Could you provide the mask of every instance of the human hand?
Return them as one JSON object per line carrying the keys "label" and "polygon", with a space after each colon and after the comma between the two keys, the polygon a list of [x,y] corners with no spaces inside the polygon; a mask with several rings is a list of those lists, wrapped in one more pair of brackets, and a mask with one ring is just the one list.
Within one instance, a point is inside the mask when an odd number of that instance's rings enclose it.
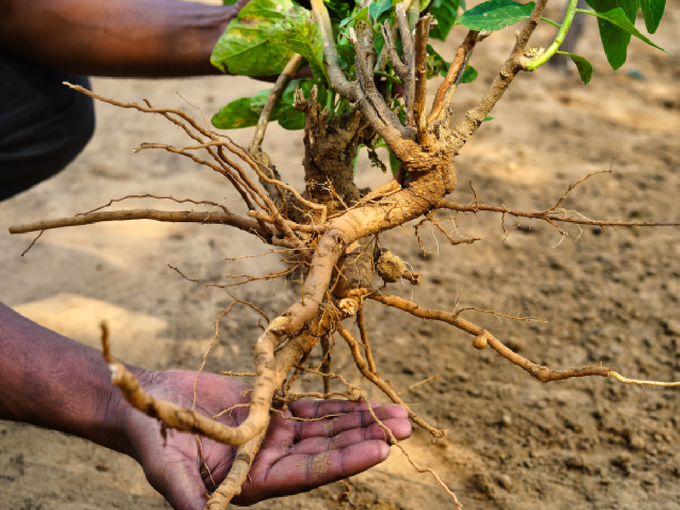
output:
{"label": "human hand", "polygon": [[[385,460],[390,453],[385,433],[366,410],[365,404],[336,400],[317,401],[301,400],[290,405],[285,414],[275,413],[272,417],[266,436],[250,470],[250,477],[243,487],[242,493],[232,502],[242,505],[248,505],[264,499],[303,492],[359,473]],[[227,475],[236,454],[236,449],[204,438],[198,439],[191,434],[168,430],[163,435],[159,422],[129,407],[123,418],[123,426],[133,447],[133,455],[142,466],[149,482],[178,510],[201,510],[204,506],[208,496]],[[249,386],[231,379],[207,373],[199,375],[196,410],[209,417],[235,405],[247,403]],[[147,372],[140,376],[140,382],[148,392],[158,398],[191,408],[193,400],[194,372],[169,371],[165,372]],[[372,403],[373,410],[398,440],[406,438],[412,433],[406,410],[398,405],[381,406]],[[247,408],[238,408],[217,418],[220,422],[233,427],[244,421],[248,413]],[[285,418],[314,418],[338,414],[342,416],[316,421],[301,421]]]}

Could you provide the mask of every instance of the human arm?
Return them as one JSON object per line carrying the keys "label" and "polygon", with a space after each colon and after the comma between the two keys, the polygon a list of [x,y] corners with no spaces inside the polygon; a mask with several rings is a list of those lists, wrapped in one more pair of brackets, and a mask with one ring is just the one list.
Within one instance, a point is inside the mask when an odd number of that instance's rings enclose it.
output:
{"label": "human arm", "polygon": [[[76,435],[132,456],[142,465],[149,481],[176,509],[191,510],[203,508],[206,493],[214,489],[211,478],[217,483],[227,474],[236,449],[203,439],[201,455],[195,435],[169,431],[164,438],[157,421],[130,408],[110,382],[110,372],[100,353],[37,325],[0,303],[0,372],[3,381],[0,385],[0,419],[19,421]],[[358,473],[384,460],[389,452],[383,433],[367,412],[357,412],[361,405],[349,402],[307,400],[294,403],[288,413],[307,418],[342,412],[347,414],[333,420],[300,422],[274,415],[266,438],[251,470],[251,477],[237,503],[250,504],[262,499],[299,492]],[[247,402],[244,383],[212,374],[200,374],[197,389],[197,411],[212,416],[236,404]],[[152,372],[130,367],[146,391],[157,397],[185,406],[192,406],[195,373],[182,371]],[[399,440],[407,437],[411,430],[405,410],[397,405],[376,407],[376,412]],[[248,410],[239,409],[219,419],[229,425],[235,425],[245,418]],[[303,466],[328,466],[325,470],[303,469]],[[203,471],[206,464],[211,474]]]}
{"label": "human arm", "polygon": [[221,73],[210,64],[210,55],[214,46],[228,24],[248,0],[240,0],[232,6],[211,5],[170,0],[0,0],[0,46],[16,54],[45,65],[75,74],[127,77],[179,77]]}

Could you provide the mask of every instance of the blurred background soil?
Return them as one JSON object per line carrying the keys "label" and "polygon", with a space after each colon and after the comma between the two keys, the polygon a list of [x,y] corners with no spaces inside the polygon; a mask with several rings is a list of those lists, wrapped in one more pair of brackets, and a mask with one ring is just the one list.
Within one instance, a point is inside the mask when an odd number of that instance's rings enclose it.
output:
{"label": "blurred background soil", "polygon": [[[407,393],[406,400],[431,424],[449,431],[447,438],[435,441],[419,430],[404,445],[418,463],[435,469],[468,509],[680,509],[680,390],[643,388],[601,378],[542,384],[489,349],[477,352],[469,336],[440,323],[422,321],[368,302],[368,326],[380,374],[399,390],[435,374],[442,376]],[[264,273],[283,267],[275,255],[231,261],[222,259],[268,251],[255,238],[217,226],[128,222],[48,231],[24,257],[20,256],[33,237],[8,235],[9,225],[81,213],[131,193],[215,200],[239,211],[238,200],[217,175],[182,158],[158,151],[131,152],[141,142],[188,143],[183,132],[159,117],[97,104],[97,132],[83,154],[58,176],[0,205],[0,300],[35,321],[96,347],[99,320],[109,320],[115,356],[150,369],[198,369],[219,313],[232,301],[224,291],[184,281],[168,264],[193,277],[220,284],[223,274]],[[506,239],[499,214],[459,215],[454,224],[440,213],[444,226],[483,241],[454,247],[430,227],[420,229],[428,254],[424,257],[410,228],[384,234],[380,242],[425,275],[422,287],[392,284],[386,289],[426,306],[447,310],[469,306],[546,319],[547,323],[524,323],[471,312],[464,317],[484,326],[523,356],[556,369],[603,363],[632,378],[680,381],[680,228],[566,228],[567,238],[547,224],[505,217]],[[595,21],[589,19],[577,51],[596,67],[592,82],[584,87],[573,68],[566,73],[547,68],[520,76],[456,162],[459,185],[450,198],[461,203],[472,202],[471,182],[481,203],[539,211],[552,206],[569,186],[592,171],[612,169],[614,174],[596,175],[576,188],[562,206],[592,219],[680,221],[680,60],[632,40],[628,63],[614,74],[600,49]],[[129,458],[75,438],[14,423],[0,422],[0,508],[79,510],[104,508],[165,509],[170,507],[146,482],[141,469]],[[340,482],[303,495],[257,504],[258,509],[392,509],[453,508],[452,503],[429,475],[417,473],[397,450],[386,463],[351,479],[352,495],[343,499]],[[223,104],[269,86],[246,78],[216,77],[169,81],[94,79],[95,91],[124,102],[148,99],[156,106],[174,107],[206,120]],[[248,371],[252,366],[252,345],[259,331],[257,314],[242,306],[223,319],[220,337],[206,369]],[[486,39],[472,57],[480,79],[458,91],[458,112],[462,115],[487,88],[513,43],[513,28]],[[265,148],[288,182],[301,187],[302,132],[286,132],[276,125],[269,128]],[[274,315],[296,299],[295,283],[279,281],[227,289]],[[678,0],[672,0],[654,41],[676,55],[680,54]],[[362,383],[340,341],[334,351],[334,368],[355,383]],[[359,184],[376,186],[388,178],[364,160],[357,173]],[[465,31],[457,27],[448,43],[435,45],[450,60]],[[138,200],[115,206],[173,208],[172,203]],[[229,133],[239,144],[248,145],[251,129]],[[554,29],[541,30],[533,44],[546,46]],[[563,6],[557,3],[546,16],[559,20]],[[320,390],[320,380],[302,381],[302,385]]]}

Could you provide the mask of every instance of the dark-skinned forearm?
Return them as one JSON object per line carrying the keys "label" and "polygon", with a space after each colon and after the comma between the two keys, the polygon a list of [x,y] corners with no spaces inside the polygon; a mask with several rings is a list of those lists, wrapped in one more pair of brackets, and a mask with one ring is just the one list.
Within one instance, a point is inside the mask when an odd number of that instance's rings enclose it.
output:
{"label": "dark-skinned forearm", "polygon": [[132,77],[176,77],[215,74],[220,72],[209,63],[211,51],[227,25],[248,0],[240,0],[235,6],[220,6],[167,0],[0,0],[0,47],[32,60],[60,70],[88,75]]}
{"label": "dark-skinned forearm", "polygon": [[42,327],[23,317],[4,305],[0,303],[0,419],[27,423],[72,434],[124,453],[134,454],[122,426],[123,415],[128,406],[111,382],[109,369],[99,352]]}

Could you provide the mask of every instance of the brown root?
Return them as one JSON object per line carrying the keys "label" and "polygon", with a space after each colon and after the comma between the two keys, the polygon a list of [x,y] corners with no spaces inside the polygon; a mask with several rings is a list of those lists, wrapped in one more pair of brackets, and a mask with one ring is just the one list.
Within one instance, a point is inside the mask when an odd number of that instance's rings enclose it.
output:
{"label": "brown root", "polygon": [[266,431],[269,421],[269,410],[271,403],[271,396],[274,392],[276,379],[274,372],[274,347],[277,341],[275,331],[288,321],[286,319],[275,319],[267,328],[255,345],[255,362],[257,375],[246,420],[236,427],[228,427],[198,413],[192,409],[188,409],[154,398],[143,390],[135,376],[121,363],[112,358],[108,345],[108,334],[106,326],[102,324],[102,334],[103,354],[111,370],[113,384],[117,386],[128,403],[140,411],[163,422],[166,426],[181,431],[190,432],[214,439],[226,445],[240,446]]}
{"label": "brown root", "polygon": [[[366,296],[371,299],[407,312],[417,317],[428,320],[437,320],[446,322],[474,336],[473,344],[476,349],[483,349],[488,345],[509,361],[523,369],[541,382],[550,382],[580,377],[596,376],[607,377],[611,376],[623,382],[642,385],[671,387],[680,386],[680,382],[670,383],[629,379],[622,376],[609,367],[600,366],[589,366],[556,371],[546,366],[541,366],[514,352],[485,329],[459,317],[460,311],[454,314],[440,310],[425,308],[396,296],[374,293]],[[522,320],[526,319],[502,315],[506,317]]]}

